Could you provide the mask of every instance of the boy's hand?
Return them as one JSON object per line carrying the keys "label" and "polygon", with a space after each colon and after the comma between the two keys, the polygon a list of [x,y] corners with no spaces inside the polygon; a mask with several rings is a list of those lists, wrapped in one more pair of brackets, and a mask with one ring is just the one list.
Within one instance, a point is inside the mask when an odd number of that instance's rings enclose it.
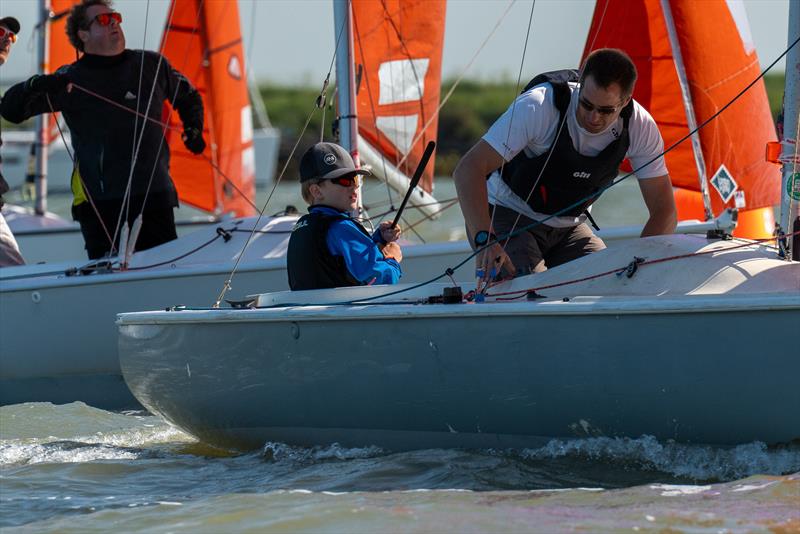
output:
{"label": "boy's hand", "polygon": [[396,241],[399,237],[402,231],[399,225],[393,227],[391,221],[383,221],[379,226],[380,233],[382,238],[384,242],[388,243]]}
{"label": "boy's hand", "polygon": [[380,247],[383,254],[386,258],[393,258],[398,262],[402,262],[402,252],[400,246],[395,242],[390,242]]}

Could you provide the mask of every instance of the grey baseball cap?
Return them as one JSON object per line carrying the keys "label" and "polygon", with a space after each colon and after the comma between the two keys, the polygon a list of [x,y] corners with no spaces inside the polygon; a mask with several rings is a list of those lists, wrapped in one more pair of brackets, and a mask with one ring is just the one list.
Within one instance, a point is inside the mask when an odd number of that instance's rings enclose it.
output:
{"label": "grey baseball cap", "polygon": [[5,26],[14,33],[17,34],[19,33],[21,27],[19,22],[15,17],[7,17],[0,18],[0,24]]}
{"label": "grey baseball cap", "polygon": [[342,147],[334,143],[320,142],[308,149],[302,157],[300,164],[300,181],[305,182],[311,180],[322,180],[333,179],[348,175],[371,175],[367,169],[357,169],[350,154]]}

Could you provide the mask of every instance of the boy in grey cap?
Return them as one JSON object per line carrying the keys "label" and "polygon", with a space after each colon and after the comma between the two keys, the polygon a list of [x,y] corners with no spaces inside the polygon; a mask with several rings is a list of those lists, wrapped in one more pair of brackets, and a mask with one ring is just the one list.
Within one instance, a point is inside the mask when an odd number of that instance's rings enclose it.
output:
{"label": "boy in grey cap", "polygon": [[309,213],[301,218],[293,229],[288,246],[287,269],[290,288],[295,291],[336,287],[396,283],[402,274],[400,263],[403,254],[396,241],[401,233],[400,228],[385,220],[372,235],[349,214],[358,207],[358,189],[361,176],[370,175],[369,171],[356,168],[351,156],[344,148],[333,143],[317,143],[303,154],[300,166],[302,196],[310,206]]}

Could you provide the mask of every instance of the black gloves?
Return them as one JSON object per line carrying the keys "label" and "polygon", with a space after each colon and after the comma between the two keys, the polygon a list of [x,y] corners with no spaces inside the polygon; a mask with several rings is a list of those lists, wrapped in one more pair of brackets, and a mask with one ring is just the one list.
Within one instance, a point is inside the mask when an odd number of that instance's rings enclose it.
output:
{"label": "black gloves", "polygon": [[186,148],[195,155],[199,155],[204,151],[206,144],[202,137],[202,131],[196,128],[190,127],[185,127],[182,139]]}
{"label": "black gloves", "polygon": [[54,94],[65,90],[69,82],[66,76],[59,74],[50,74],[48,75],[36,75],[29,79],[28,84],[28,88],[37,92],[45,92],[50,94]]}

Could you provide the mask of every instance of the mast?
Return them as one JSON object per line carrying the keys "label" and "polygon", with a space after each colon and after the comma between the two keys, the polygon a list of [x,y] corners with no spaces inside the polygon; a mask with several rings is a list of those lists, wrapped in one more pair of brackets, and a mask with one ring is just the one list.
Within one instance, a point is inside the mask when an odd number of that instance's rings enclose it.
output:
{"label": "mast", "polygon": [[[800,230],[800,170],[798,166],[800,159],[798,155],[798,114],[800,110],[798,103],[800,96],[800,44],[793,47],[788,53],[785,68],[784,117],[783,139],[781,140],[782,150],[780,160],[782,164],[782,175],[780,228],[789,233]],[[796,32],[800,26],[800,2],[792,1],[789,8],[788,27],[788,43],[790,47],[798,36]],[[796,236],[788,242],[790,258],[800,262],[800,237]]]}
{"label": "mast", "polygon": [[[680,46],[670,6],[670,0],[661,0],[661,5],[666,25],[669,40],[675,64],[683,101],[689,132],[697,129],[696,117],[685,69]],[[698,173],[699,186],[702,197],[706,221],[714,218],[708,190],[708,181],[699,133],[695,131],[691,136],[691,140],[694,157]]]}
{"label": "mast", "polygon": [[[35,206],[35,214],[44,215],[47,210],[47,181],[48,159],[49,113],[44,113],[37,116],[36,123],[36,168],[35,189],[36,193]],[[43,74],[49,73],[50,19],[51,13],[50,0],[40,0],[39,27],[39,47],[38,51],[39,71]]]}
{"label": "mast", "polygon": [[352,15],[350,0],[334,0],[334,36],[337,40],[336,59],[336,69],[338,93],[340,144],[352,154],[356,167],[360,166],[357,141],[358,127],[356,112],[356,102],[353,52]]}
{"label": "mast", "polygon": [[[339,115],[338,119],[340,144],[350,153],[357,169],[361,166],[358,148],[358,124],[356,112],[356,104],[352,20],[352,9],[350,0],[334,0],[334,36],[337,40],[336,57],[336,71]],[[361,217],[366,215],[363,208],[362,186],[358,186],[358,194],[357,207],[353,215]]]}

